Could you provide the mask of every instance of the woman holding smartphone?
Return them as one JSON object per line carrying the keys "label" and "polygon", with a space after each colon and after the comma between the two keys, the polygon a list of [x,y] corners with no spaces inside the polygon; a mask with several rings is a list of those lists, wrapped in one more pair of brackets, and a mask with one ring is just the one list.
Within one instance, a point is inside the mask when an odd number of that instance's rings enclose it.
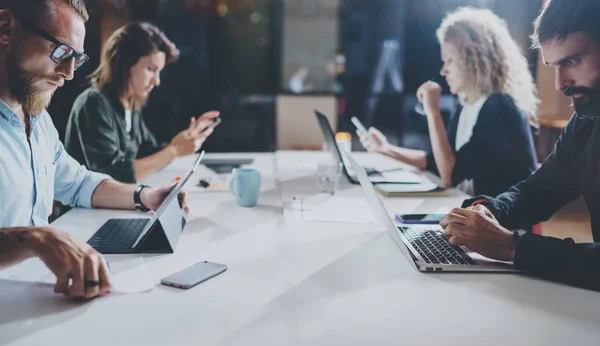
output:
{"label": "woman holding smartphone", "polygon": [[488,10],[468,8],[461,8],[446,17],[437,31],[437,37],[440,44],[443,64],[440,73],[446,80],[452,94],[459,96],[460,105],[449,121],[448,128],[444,128],[439,105],[441,86],[433,81],[426,82],[417,90],[417,97],[423,104],[427,118],[432,150],[431,152],[398,147],[391,145],[383,134],[375,128],[358,132],[362,144],[369,152],[377,152],[425,170],[439,174],[444,187],[454,186],[471,195],[497,195],[528,176],[535,170],[537,162],[530,125],[535,125],[538,100],[536,96],[536,89],[525,58],[509,33],[504,21]]}
{"label": "woman holding smartphone", "polygon": [[187,129],[182,131],[166,146],[159,146],[155,138],[145,125],[141,112],[141,107],[147,99],[154,87],[160,86],[160,73],[167,64],[175,62],[179,56],[179,50],[154,24],[135,22],[126,25],[112,34],[105,45],[100,66],[91,76],[92,86],[81,94],[74,103],[68,123],[65,141],[66,149],[72,156],[91,170],[107,173],[117,180],[128,183],[134,183],[164,167],[178,157],[195,154],[220,120],[218,112],[208,112],[197,119],[192,118]]}

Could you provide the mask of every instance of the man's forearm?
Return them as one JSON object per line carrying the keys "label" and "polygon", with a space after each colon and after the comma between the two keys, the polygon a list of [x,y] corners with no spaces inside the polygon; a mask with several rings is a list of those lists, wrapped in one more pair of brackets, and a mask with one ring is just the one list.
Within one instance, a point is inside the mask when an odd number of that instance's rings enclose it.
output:
{"label": "man's forearm", "polygon": [[122,209],[131,210],[135,209],[133,197],[136,186],[125,184],[112,180],[106,180],[98,185],[92,197],[92,207],[96,208],[117,209]]}
{"label": "man's forearm", "polygon": [[33,234],[34,229],[30,227],[24,227],[20,228],[0,228],[0,269],[3,269],[19,263],[28,258],[35,256],[34,246],[35,238]]}
{"label": "man's forearm", "polygon": [[161,150],[156,153],[143,158],[134,160],[135,177],[137,181],[142,179],[164,167],[173,161],[177,156],[176,152],[172,146],[167,146]]}
{"label": "man's forearm", "polygon": [[517,269],[524,270],[541,277],[562,282],[568,284],[596,290],[600,290],[600,265],[600,243],[577,244],[571,239],[564,240],[532,234],[525,234],[521,238],[516,250],[514,264]]}
{"label": "man's forearm", "polygon": [[571,127],[567,126],[557,141],[555,149],[546,159],[540,168],[533,173],[528,179],[517,184],[495,198],[491,204],[493,212],[500,223],[507,228],[512,229],[525,228],[548,219],[564,205],[578,198],[581,194],[578,184],[578,179],[575,173],[570,151],[568,148],[572,146],[572,139],[568,139],[575,133],[568,134]]}

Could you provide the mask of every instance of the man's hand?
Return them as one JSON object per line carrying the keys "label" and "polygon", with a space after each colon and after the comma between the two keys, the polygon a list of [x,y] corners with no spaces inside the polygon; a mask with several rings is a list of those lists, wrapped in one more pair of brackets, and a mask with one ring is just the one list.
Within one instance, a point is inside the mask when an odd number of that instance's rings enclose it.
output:
{"label": "man's hand", "polygon": [[483,213],[483,214],[491,219],[497,224],[499,224],[499,223],[493,214],[488,208],[481,204],[477,204],[479,205],[471,206],[470,206],[465,209],[470,210],[477,212]]}
{"label": "man's hand", "polygon": [[385,135],[375,128],[371,127],[368,131],[368,134],[361,130],[357,128],[357,133],[362,144],[365,149],[369,152],[384,153],[387,149],[389,147],[389,143]]}
{"label": "man's hand", "polygon": [[427,115],[433,115],[439,113],[439,102],[441,95],[442,88],[438,83],[431,81],[427,81],[420,86],[417,91],[417,97],[419,101],[423,103],[424,109]]}
{"label": "man's hand", "polygon": [[[165,187],[157,188],[144,188],[141,193],[140,198],[143,205],[155,211],[158,209],[164,200],[177,184],[178,183],[174,183]],[[180,191],[178,195],[179,204],[181,208],[183,208],[186,214],[190,213],[187,204],[187,196],[184,191]]]}
{"label": "man's hand", "polygon": [[488,258],[505,261],[514,261],[515,247],[513,239],[513,233],[500,226],[495,219],[486,216],[484,212],[464,209],[460,208],[455,208],[440,221],[440,226],[445,230],[444,235],[448,237],[451,245],[464,246]]}
{"label": "man's hand", "polygon": [[[55,293],[62,293],[71,298],[90,299],[103,295],[110,291],[112,286],[107,265],[102,255],[87,244],[81,243],[74,239],[69,234],[50,228],[37,228],[21,232],[31,232],[33,251],[57,277],[57,282],[54,289]],[[22,237],[28,236],[23,233]]]}

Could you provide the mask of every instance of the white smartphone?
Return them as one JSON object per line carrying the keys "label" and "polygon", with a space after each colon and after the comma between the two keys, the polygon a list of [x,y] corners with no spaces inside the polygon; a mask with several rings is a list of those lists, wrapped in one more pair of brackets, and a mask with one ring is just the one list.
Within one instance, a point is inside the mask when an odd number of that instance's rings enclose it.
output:
{"label": "white smartphone", "polygon": [[351,120],[357,129],[359,129],[365,133],[368,141],[372,141],[372,136],[371,136],[366,128],[358,118],[354,117],[352,117]]}
{"label": "white smartphone", "polygon": [[351,121],[355,126],[358,130],[359,129],[365,133],[368,134],[368,130],[366,128],[358,118],[352,116]]}
{"label": "white smartphone", "polygon": [[222,273],[227,270],[227,265],[205,261],[203,261],[188,267],[178,272],[166,277],[161,280],[161,284],[184,289],[188,289]]}

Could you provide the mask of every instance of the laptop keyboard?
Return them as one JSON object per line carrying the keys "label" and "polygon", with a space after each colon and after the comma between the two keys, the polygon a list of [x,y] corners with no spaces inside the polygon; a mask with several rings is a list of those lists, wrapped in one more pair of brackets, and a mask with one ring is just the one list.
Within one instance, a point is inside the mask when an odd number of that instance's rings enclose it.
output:
{"label": "laptop keyboard", "polygon": [[462,248],[453,246],[449,243],[447,239],[440,230],[426,225],[418,225],[420,226],[397,227],[405,237],[426,262],[426,263],[439,264],[474,265],[478,265]]}
{"label": "laptop keyboard", "polygon": [[88,240],[88,244],[101,253],[119,251],[125,251],[130,250],[138,237],[151,219],[145,218],[141,218],[139,219],[110,219]]}

